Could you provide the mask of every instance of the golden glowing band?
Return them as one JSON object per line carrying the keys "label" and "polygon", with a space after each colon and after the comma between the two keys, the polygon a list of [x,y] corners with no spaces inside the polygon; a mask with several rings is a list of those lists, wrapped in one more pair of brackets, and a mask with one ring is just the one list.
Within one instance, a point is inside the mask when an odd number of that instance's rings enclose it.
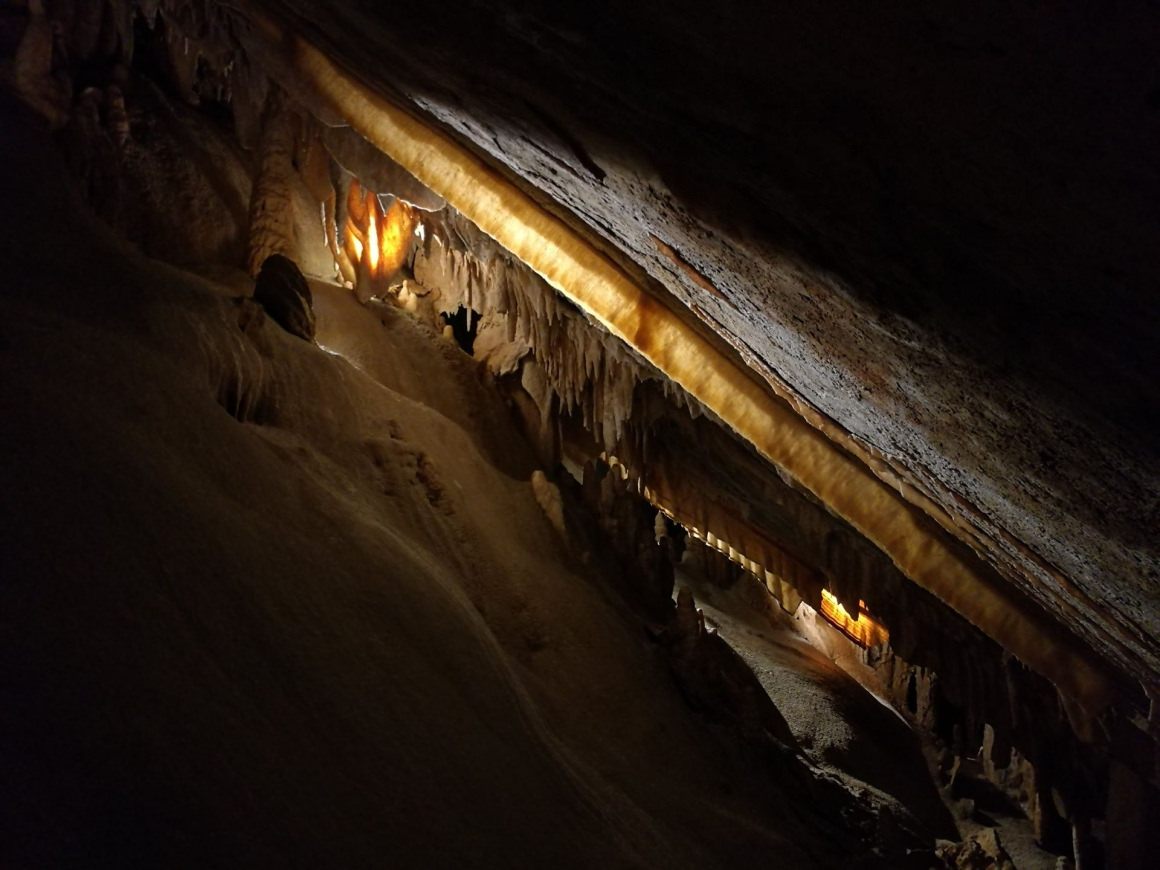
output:
{"label": "golden glowing band", "polygon": [[859,601],[858,614],[851,616],[841,602],[828,590],[823,590],[821,598],[821,612],[824,617],[850,638],[864,647],[873,647],[889,641],[889,634],[885,628],[871,618],[865,611],[864,602]]}

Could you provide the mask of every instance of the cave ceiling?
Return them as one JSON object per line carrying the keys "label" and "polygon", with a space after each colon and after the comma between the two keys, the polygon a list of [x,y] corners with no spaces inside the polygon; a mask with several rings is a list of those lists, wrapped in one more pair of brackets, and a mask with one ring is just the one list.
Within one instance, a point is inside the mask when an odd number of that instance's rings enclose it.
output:
{"label": "cave ceiling", "polygon": [[451,2],[406,5],[292,2],[247,4],[309,40],[350,75],[457,140],[603,249],[638,282],[792,402],[815,424],[929,498],[987,540],[1005,574],[1099,651],[1147,685],[1160,675],[1160,561],[1155,544],[1160,476],[1154,429],[1160,418],[1158,307],[1160,80],[1155,48],[1160,12],[1147,4],[948,8],[827,3],[753,4],[562,4]]}

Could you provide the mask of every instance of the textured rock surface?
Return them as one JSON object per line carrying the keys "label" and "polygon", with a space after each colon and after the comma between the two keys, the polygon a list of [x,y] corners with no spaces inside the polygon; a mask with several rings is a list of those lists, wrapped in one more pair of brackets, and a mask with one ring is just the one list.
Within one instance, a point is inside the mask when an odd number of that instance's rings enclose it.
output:
{"label": "textured rock surface", "polygon": [[266,258],[255,281],[253,297],[278,324],[289,333],[307,341],[314,341],[316,325],[311,291],[304,277],[293,261],[279,254],[275,254]]}
{"label": "textured rock surface", "polygon": [[[1153,305],[1155,216],[1147,204],[1156,181],[1148,156],[1160,131],[1142,29],[1154,13],[1142,5],[1095,18],[1079,6],[1064,14],[991,8],[963,13],[793,5],[761,12],[727,3],[710,17],[680,5],[547,11],[532,6],[449,3],[387,22],[345,3],[320,9],[292,2],[300,27],[364,77],[405,96],[491,158],[562,204],[645,270],[713,329],[728,333],[743,353],[789,382],[803,397],[1001,540],[997,559],[1027,577],[1031,595],[1140,677],[1158,672],[1156,551],[1147,531],[1156,523],[1157,465],[1147,432],[1157,416]],[[1004,530],[1063,572],[1073,585],[1001,537]],[[375,62],[389,45],[391,64]]]}

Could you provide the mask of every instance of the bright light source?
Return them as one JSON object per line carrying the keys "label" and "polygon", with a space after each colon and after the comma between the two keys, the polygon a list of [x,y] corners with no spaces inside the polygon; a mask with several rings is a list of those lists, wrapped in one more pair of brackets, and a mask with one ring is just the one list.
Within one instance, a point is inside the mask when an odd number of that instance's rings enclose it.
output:
{"label": "bright light source", "polygon": [[865,611],[865,603],[859,599],[858,614],[851,616],[839,600],[828,590],[822,589],[821,613],[832,624],[857,643],[865,647],[877,646],[888,641],[889,633],[886,628],[872,619]]}

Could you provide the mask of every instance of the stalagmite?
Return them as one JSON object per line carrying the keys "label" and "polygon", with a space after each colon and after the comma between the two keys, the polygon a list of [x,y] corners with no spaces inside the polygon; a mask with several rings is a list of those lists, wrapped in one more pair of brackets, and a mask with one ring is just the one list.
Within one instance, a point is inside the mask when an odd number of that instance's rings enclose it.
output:
{"label": "stalagmite", "polygon": [[337,193],[331,175],[331,164],[329,155],[323,144],[318,122],[308,116],[303,121],[303,128],[299,135],[296,162],[301,176],[307,188],[320,205],[323,235],[340,274],[344,280],[353,283],[356,277],[354,267],[339,237],[339,228],[337,222]]}
{"label": "stalagmite", "polygon": [[268,103],[262,135],[259,172],[251,194],[249,244],[246,267],[251,276],[256,276],[268,257],[279,253],[291,260],[298,259],[293,218],[291,178],[293,174],[294,137],[290,114],[280,93],[273,92]]}

